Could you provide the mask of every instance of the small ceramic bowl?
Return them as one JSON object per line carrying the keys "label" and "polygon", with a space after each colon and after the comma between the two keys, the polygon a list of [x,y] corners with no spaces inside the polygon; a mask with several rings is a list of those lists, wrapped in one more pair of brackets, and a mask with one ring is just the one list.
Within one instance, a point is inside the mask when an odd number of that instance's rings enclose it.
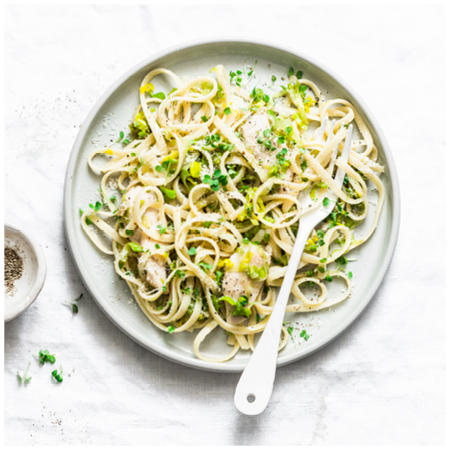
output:
{"label": "small ceramic bowl", "polygon": [[5,223],[5,228],[4,245],[15,250],[23,261],[23,274],[20,279],[15,280],[13,289],[7,293],[5,288],[5,297],[4,320],[7,322],[15,318],[21,314],[35,301],[43,287],[45,282],[47,270],[45,256],[41,249],[34,239],[24,230],[10,223]]}

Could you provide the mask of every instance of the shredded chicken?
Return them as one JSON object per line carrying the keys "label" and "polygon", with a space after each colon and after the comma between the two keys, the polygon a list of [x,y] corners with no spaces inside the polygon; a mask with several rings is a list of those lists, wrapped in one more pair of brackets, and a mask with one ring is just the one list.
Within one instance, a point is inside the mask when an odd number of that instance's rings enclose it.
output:
{"label": "shredded chicken", "polygon": [[[233,300],[237,301],[242,296],[246,295],[248,298],[250,303],[254,302],[260,293],[264,283],[263,281],[257,279],[253,279],[248,276],[246,272],[232,271],[227,271],[224,276],[222,287],[224,295],[231,297]],[[258,253],[258,248],[261,249],[262,247],[253,245],[249,245],[248,248],[251,248],[253,255],[249,263],[249,266],[255,266],[261,269],[270,257],[264,258]],[[231,315],[235,308],[236,307],[225,302],[227,314],[227,322],[233,325],[237,325],[243,323],[247,318],[243,316],[235,316]],[[230,260],[233,264],[233,268],[237,269],[242,261],[243,253],[234,253],[230,258]]]}
{"label": "shredded chicken", "polygon": [[[165,245],[157,242],[148,236],[140,229],[135,228],[132,240],[141,246],[144,250],[139,259],[139,267],[142,267],[145,272],[148,283],[155,288],[160,288],[165,285],[167,278],[167,260],[161,255],[152,254],[158,251],[164,251]],[[133,207],[136,197],[140,190],[137,188],[132,188],[126,193],[126,197],[122,201],[121,207],[118,212],[119,215],[123,214],[126,210]],[[153,208],[148,208],[143,217],[143,221],[149,229],[156,229],[158,222],[158,211]],[[148,199],[153,199],[153,193],[145,193]],[[160,248],[155,248],[157,243]]]}
{"label": "shredded chicken", "polygon": [[[263,144],[259,144],[257,140],[259,136],[264,136],[263,132],[271,127],[266,109],[265,108],[261,108],[251,116],[244,124],[241,128],[242,135],[246,146],[253,154],[257,160],[267,172],[276,164],[277,160],[276,155],[281,149],[276,139],[271,140],[272,147],[277,149],[272,151]],[[293,181],[294,177],[294,173],[289,166],[282,178],[287,181]],[[282,185],[279,189],[279,193],[288,194],[292,195],[296,193],[292,190]]]}
{"label": "shredded chicken", "polygon": [[[251,150],[256,159],[267,172],[276,163],[276,151],[271,151],[262,144],[257,142],[258,136],[263,136],[263,132],[271,127],[265,108],[261,108],[248,119],[241,128],[242,135],[244,139],[245,145],[249,150]],[[271,145],[276,147],[276,142],[274,141]]]}

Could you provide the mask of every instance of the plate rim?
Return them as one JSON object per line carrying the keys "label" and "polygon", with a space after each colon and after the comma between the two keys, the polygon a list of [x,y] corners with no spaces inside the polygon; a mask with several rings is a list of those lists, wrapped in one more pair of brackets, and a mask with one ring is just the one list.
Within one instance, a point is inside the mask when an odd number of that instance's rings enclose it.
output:
{"label": "plate rim", "polygon": [[238,373],[244,370],[246,363],[230,366],[222,363],[210,362],[196,359],[173,350],[167,352],[161,351],[156,342],[143,342],[111,307],[108,302],[102,303],[100,293],[95,286],[90,285],[87,278],[84,274],[86,270],[83,266],[81,254],[76,245],[71,194],[76,161],[81,145],[93,119],[114,91],[135,73],[159,59],[186,49],[211,44],[215,45],[234,44],[238,43],[267,47],[283,52],[304,60],[314,65],[336,80],[358,103],[370,122],[381,144],[390,174],[391,190],[385,194],[392,194],[392,220],[389,239],[381,267],[371,287],[364,295],[354,310],[337,326],[335,331],[323,338],[319,339],[304,351],[287,356],[279,358],[276,366],[280,367],[298,361],[325,347],[345,332],[361,315],[370,303],[381,284],[391,263],[398,239],[400,220],[400,192],[397,172],[393,156],[387,141],[376,118],[359,95],[350,85],[332,70],[322,63],[302,52],[280,43],[259,39],[249,39],[241,37],[218,37],[200,39],[169,47],[146,58],[135,65],[121,76],[104,92],[91,109],[83,122],[72,147],[65,174],[64,195],[64,230],[70,254],[79,275],[84,286],[101,310],[112,322],[121,331],[141,346],[164,358],[188,367],[214,372],[231,373]]}

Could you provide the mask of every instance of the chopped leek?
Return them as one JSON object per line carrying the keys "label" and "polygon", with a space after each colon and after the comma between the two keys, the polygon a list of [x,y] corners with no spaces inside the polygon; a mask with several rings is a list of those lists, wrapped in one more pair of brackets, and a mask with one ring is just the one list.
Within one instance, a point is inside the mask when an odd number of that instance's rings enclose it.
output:
{"label": "chopped leek", "polygon": [[150,134],[150,129],[147,120],[143,111],[140,111],[136,116],[133,123],[129,127],[131,133],[132,139],[142,139],[146,137]]}
{"label": "chopped leek", "polygon": [[176,192],[173,190],[168,189],[164,187],[160,186],[160,189],[166,198],[166,200],[167,202],[167,199],[172,200],[176,198]]}
{"label": "chopped leek", "polygon": [[248,251],[242,260],[239,266],[239,271],[242,272],[246,271],[251,260],[253,256],[253,253]]}
{"label": "chopped leek", "polygon": [[199,162],[195,161],[190,163],[189,170],[190,173],[193,178],[199,178],[200,176],[201,169],[201,165]]}
{"label": "chopped leek", "polygon": [[248,297],[244,295],[244,296],[239,297],[237,301],[234,301],[231,297],[227,296],[223,296],[217,301],[226,301],[233,306],[235,306],[235,308],[231,314],[233,316],[239,316],[250,317],[251,313],[251,306],[249,307],[245,307],[248,303]]}
{"label": "chopped leek", "polygon": [[121,263],[125,263],[127,261],[130,251],[136,252],[136,253],[145,251],[144,250],[139,244],[132,242],[128,242],[130,243],[125,244],[120,253],[120,257],[119,260]]}
{"label": "chopped leek", "polygon": [[302,97],[300,89],[300,82],[292,83],[292,82],[288,84],[288,89],[287,91],[292,101],[295,105],[297,107],[298,113],[293,115],[292,118],[302,129],[306,129],[308,124],[308,119],[307,119]]}

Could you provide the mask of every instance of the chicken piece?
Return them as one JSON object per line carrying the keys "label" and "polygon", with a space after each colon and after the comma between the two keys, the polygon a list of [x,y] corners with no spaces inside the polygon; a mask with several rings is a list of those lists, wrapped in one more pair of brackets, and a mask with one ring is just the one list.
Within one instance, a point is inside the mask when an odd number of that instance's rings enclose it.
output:
{"label": "chicken piece", "polygon": [[[260,136],[267,140],[263,134],[265,130],[270,129],[271,125],[268,118],[267,112],[265,108],[261,108],[249,118],[241,128],[242,134],[246,147],[251,150],[257,160],[267,172],[276,164],[277,160],[276,154],[282,149],[275,138],[270,141],[272,146],[276,149],[272,151],[263,144],[258,143],[258,137]],[[291,181],[294,179],[294,173],[289,166],[282,177],[284,180]],[[282,186],[278,189],[279,193],[295,195],[295,191],[284,186]]]}
{"label": "chicken piece", "polygon": [[[224,295],[228,296],[236,301],[242,296],[246,295],[250,303],[254,302],[260,293],[268,270],[268,263],[270,259],[270,254],[259,245],[248,244],[240,247],[239,250],[230,257],[230,261],[233,263],[233,267],[225,273],[222,285]],[[232,325],[237,325],[244,322],[248,319],[243,316],[233,316],[232,313],[236,308],[225,301],[227,316],[225,320]],[[251,278],[249,275],[249,268],[255,268],[260,269],[265,266],[267,270],[264,278]]]}
{"label": "chicken piece", "polygon": [[[145,251],[149,250],[151,253],[143,253],[138,260],[141,266],[143,262],[147,280],[150,285],[156,288],[161,288],[165,285],[167,278],[167,260],[161,255],[156,255],[152,253],[157,251],[156,246],[157,242],[150,238],[138,228],[135,230],[133,238]],[[165,245],[159,243],[160,249],[164,251]]]}
{"label": "chicken piece", "polygon": [[[139,259],[139,266],[145,270],[146,278],[149,284],[156,288],[160,288],[165,285],[167,278],[167,261],[162,255],[154,254],[157,251],[165,251],[166,245],[159,243],[145,234],[140,228],[135,228],[132,240],[141,246],[145,252],[149,251],[149,253],[143,253]],[[126,210],[133,207],[136,198],[141,189],[133,186],[126,194],[118,211],[118,215],[124,214]],[[158,223],[158,211],[153,208],[148,208],[144,214],[142,220],[144,224],[147,228],[156,229]],[[146,193],[147,199],[151,199],[154,195],[151,193]],[[155,248],[158,243],[159,249]]]}
{"label": "chicken piece", "polygon": [[[244,139],[245,146],[252,152],[258,162],[265,170],[269,171],[276,161],[276,151],[270,151],[264,144],[260,144],[257,140],[259,136],[264,137],[263,132],[271,127],[267,114],[266,108],[260,108],[257,112],[250,116],[241,128],[242,135]],[[276,142],[274,139],[271,145],[276,147]]]}

